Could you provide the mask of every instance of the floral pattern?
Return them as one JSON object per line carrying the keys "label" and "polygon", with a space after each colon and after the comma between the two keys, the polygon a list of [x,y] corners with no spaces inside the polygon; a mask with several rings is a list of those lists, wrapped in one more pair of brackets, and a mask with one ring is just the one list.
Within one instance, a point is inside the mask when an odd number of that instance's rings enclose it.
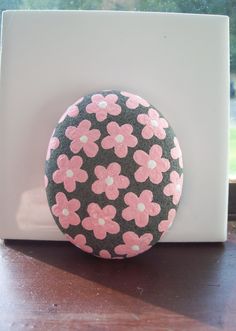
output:
{"label": "floral pattern", "polygon": [[175,209],[171,209],[168,214],[168,219],[166,220],[162,220],[158,225],[158,231],[162,232],[166,232],[171,226],[173,222],[176,215],[176,211]]}
{"label": "floral pattern", "polygon": [[148,154],[141,150],[136,151],[134,154],[134,159],[136,163],[140,166],[137,170],[134,175],[137,182],[144,182],[149,178],[152,183],[157,184],[161,183],[163,178],[163,173],[167,171],[170,167],[170,163],[168,159],[162,158],[162,150],[161,146],[157,145],[153,145],[150,150],[149,154]]}
{"label": "floral pattern", "polygon": [[140,105],[144,106],[145,107],[149,107],[149,103],[144,99],[139,96],[133,94],[128,92],[121,92],[122,95],[128,98],[128,100],[126,102],[126,106],[130,109],[135,109]]}
{"label": "floral pattern", "polygon": [[138,122],[145,126],[142,130],[142,135],[144,139],[150,139],[154,136],[162,140],[165,139],[166,135],[165,128],[168,128],[168,124],[166,120],[165,119],[160,117],[159,113],[155,110],[155,109],[151,108],[148,110],[148,114],[139,114],[137,118]]}
{"label": "floral pattern", "polygon": [[111,259],[112,258],[111,255],[108,250],[103,250],[105,249],[101,250],[99,253],[99,256],[105,259]]}
{"label": "floral pattern", "polygon": [[179,202],[181,196],[183,183],[183,174],[180,176],[176,171],[172,171],[170,175],[170,183],[164,187],[164,194],[167,196],[172,196],[173,204],[177,205]]}
{"label": "floral pattern", "polygon": [[175,136],[174,141],[175,147],[171,149],[171,154],[172,158],[176,160],[177,158],[179,161],[179,165],[182,169],[183,167],[183,162],[182,153],[179,143],[178,139]]}
{"label": "floral pattern", "polygon": [[107,234],[107,233],[114,234],[118,233],[120,231],[120,227],[118,223],[112,219],[114,218],[116,213],[116,209],[112,205],[108,205],[101,209],[98,204],[94,203],[90,203],[88,206],[88,211],[89,217],[86,217],[82,222],[82,226],[87,230],[92,230],[96,238],[101,240],[105,238]]}
{"label": "floral pattern", "polygon": [[52,214],[59,218],[59,221],[61,225],[64,229],[66,229],[71,225],[77,225],[81,222],[80,218],[76,212],[80,207],[80,201],[76,199],[67,200],[67,198],[65,194],[61,192],[57,193],[55,198],[56,200],[56,204],[52,206]]}
{"label": "floral pattern", "polygon": [[51,212],[55,220],[62,232],[67,234],[67,239],[86,252],[105,259],[120,259],[135,256],[146,251],[153,245],[167,232],[174,220],[180,199],[183,183],[183,166],[182,153],[177,139],[172,129],[162,114],[144,99],[129,92],[113,90],[104,90],[82,97],[69,107],[61,118],[50,140],[47,153],[45,167],[45,186]]}
{"label": "floral pattern", "polygon": [[129,185],[130,181],[129,180],[126,176],[122,175],[120,175],[121,169],[121,165],[115,162],[114,162],[109,164],[107,168],[103,166],[99,165],[95,167],[95,175],[97,176],[98,180],[95,181],[92,185],[92,191],[97,194],[101,194],[101,193],[105,192],[106,197],[111,200],[114,200],[118,198],[119,194],[119,189],[126,189]]}
{"label": "floral pattern", "polygon": [[96,116],[97,121],[101,122],[105,120],[106,119],[108,114],[116,116],[120,114],[121,112],[121,107],[116,103],[118,99],[117,95],[113,94],[109,94],[105,96],[104,96],[100,94],[94,94],[91,99],[92,101],[86,108],[87,113],[92,114],[93,112]]}
{"label": "floral pattern", "polygon": [[135,193],[131,192],[130,192],[125,195],[124,200],[124,201],[129,206],[122,211],[122,217],[127,221],[135,220],[136,225],[139,227],[144,227],[148,224],[149,220],[149,216],[155,216],[159,214],[161,209],[159,204],[151,201],[153,201],[153,194],[150,190],[145,190],[140,194],[139,198]]}
{"label": "floral pattern", "polygon": [[80,123],[77,127],[73,126],[68,126],[65,132],[66,137],[72,140],[70,147],[71,151],[76,154],[77,153],[82,149],[84,150],[85,154],[89,157],[95,157],[99,150],[98,145],[94,142],[99,139],[101,134],[99,130],[95,129],[90,130],[91,126],[91,122],[87,120],[84,120],[80,122]]}
{"label": "floral pattern", "polygon": [[46,159],[47,161],[49,160],[51,155],[51,151],[57,149],[59,147],[60,143],[59,139],[58,138],[53,136],[55,131],[55,129],[50,139],[47,151]]}
{"label": "floral pattern", "polygon": [[83,234],[80,234],[76,235],[74,239],[71,236],[67,235],[66,236],[67,239],[76,246],[85,252],[90,253],[94,252],[93,251],[92,247],[91,247],[86,244],[87,242],[86,238]]}
{"label": "floral pattern", "polygon": [[135,233],[131,231],[129,231],[124,233],[122,237],[124,242],[124,244],[117,245],[114,250],[116,254],[122,255],[126,255],[126,257],[132,257],[144,252],[150,249],[151,247],[150,243],[153,239],[153,235],[150,233],[146,233],[140,236],[140,237]]}
{"label": "floral pattern", "polygon": [[128,147],[132,147],[131,148],[136,146],[138,142],[137,138],[133,135],[132,136],[133,128],[130,124],[125,124],[121,126],[120,126],[115,122],[110,122],[107,126],[107,132],[110,134],[104,138],[101,143],[102,147],[105,149],[109,149],[114,148],[114,151],[116,155],[120,158],[124,158],[128,153]]}
{"label": "floral pattern", "polygon": [[65,119],[68,116],[72,118],[78,116],[79,113],[78,104],[82,102],[84,98],[82,97],[79,99],[78,99],[75,103],[68,107],[66,111],[64,113],[59,120],[59,123],[62,123]]}
{"label": "floral pattern", "polygon": [[75,190],[76,186],[76,182],[78,182],[82,183],[86,182],[88,178],[88,174],[85,170],[81,169],[83,162],[82,158],[79,156],[74,156],[70,159],[68,159],[67,155],[64,154],[59,156],[57,160],[57,164],[59,169],[54,172],[53,175],[53,179],[56,184],[64,183],[64,187],[68,192],[72,192]]}

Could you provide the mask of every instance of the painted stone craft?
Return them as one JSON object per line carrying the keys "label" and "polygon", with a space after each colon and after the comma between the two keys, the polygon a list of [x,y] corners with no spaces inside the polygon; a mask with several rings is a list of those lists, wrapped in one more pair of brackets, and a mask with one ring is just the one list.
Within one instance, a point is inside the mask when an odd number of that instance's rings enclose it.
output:
{"label": "painted stone craft", "polygon": [[182,154],[179,143],[171,126],[159,111],[146,100],[134,94],[128,92],[115,90],[104,90],[81,97],[65,111],[51,136],[46,157],[45,174],[45,185],[49,206],[56,223],[67,239],[82,250],[102,258],[111,259],[121,259],[138,255],[148,250],[155,245],[171,226],[175,218],[181,195],[183,183],[183,165]]}

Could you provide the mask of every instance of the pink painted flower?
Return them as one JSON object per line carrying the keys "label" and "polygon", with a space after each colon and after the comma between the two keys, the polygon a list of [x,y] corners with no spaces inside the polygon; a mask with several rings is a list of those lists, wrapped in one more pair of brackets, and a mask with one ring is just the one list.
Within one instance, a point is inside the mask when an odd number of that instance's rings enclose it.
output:
{"label": "pink painted flower", "polygon": [[155,109],[151,108],[148,112],[148,116],[147,114],[139,114],[137,118],[137,121],[145,126],[142,130],[142,135],[144,139],[149,139],[153,137],[153,135],[160,139],[165,139],[166,135],[164,128],[168,128],[168,124],[166,120],[163,118],[161,118],[159,114]]}
{"label": "pink painted flower", "polygon": [[87,120],[82,120],[78,126],[79,127],[71,126],[67,127],[66,131],[65,132],[66,137],[73,141],[70,143],[70,148],[73,153],[77,153],[82,149],[84,150],[85,154],[89,157],[94,157],[97,153],[99,149],[95,141],[99,139],[101,134],[99,130],[95,129],[90,130],[91,124],[91,122]]}
{"label": "pink painted flower", "polygon": [[132,125],[128,124],[123,124],[125,125],[120,126],[115,122],[110,122],[107,126],[107,130],[109,134],[109,135],[104,138],[101,143],[102,147],[105,149],[109,149],[114,147],[115,153],[117,156],[121,158],[125,157],[128,153],[128,147],[134,147],[136,146],[138,142],[137,138],[133,135],[132,136],[133,129]]}
{"label": "pink painted flower", "polygon": [[86,242],[86,238],[83,234],[80,234],[76,235],[74,239],[71,236],[67,235],[66,236],[67,239],[76,246],[85,252],[90,253],[94,252],[93,251],[92,247],[91,247],[87,245],[86,244],[87,240]]}
{"label": "pink painted flower", "polygon": [[125,92],[121,92],[122,95],[128,98],[128,100],[126,102],[126,106],[130,109],[135,109],[140,105],[144,106],[145,107],[149,107],[149,103],[144,99],[134,94],[127,92],[123,91]]}
{"label": "pink painted flower", "polygon": [[107,168],[104,167],[100,165],[96,166],[94,172],[98,179],[92,185],[92,191],[97,194],[105,193],[108,199],[113,200],[117,199],[119,195],[119,189],[126,189],[129,185],[130,181],[129,180],[126,176],[120,175],[121,170],[121,166],[118,163],[114,162],[109,164]]}
{"label": "pink painted flower", "polygon": [[67,155],[63,154],[62,154],[58,157],[57,162],[57,164],[59,168],[59,169],[54,172],[53,175],[53,179],[55,183],[60,184],[58,183],[62,183],[64,184],[64,188],[69,192],[73,192],[75,190],[76,186],[76,182],[78,182],[82,183],[86,182],[88,178],[88,174],[85,170],[81,169],[83,162],[82,158],[79,156],[74,156],[70,159],[68,159]]}
{"label": "pink painted flower", "polygon": [[176,215],[176,210],[174,209],[170,209],[168,214],[168,218],[167,220],[163,220],[159,223],[158,227],[158,231],[161,232],[166,232],[171,226],[173,222]]}
{"label": "pink painted flower", "polygon": [[140,227],[144,227],[148,224],[149,218],[149,216],[155,216],[159,214],[161,209],[159,204],[154,202],[152,202],[153,198],[153,194],[152,192],[148,190],[144,190],[140,195],[139,197],[135,194],[132,192],[127,193],[124,198],[125,203],[129,206],[122,211],[122,216],[126,221],[130,221],[134,219],[137,226]]}
{"label": "pink painted flower", "polygon": [[108,250],[102,250],[99,252],[99,256],[105,259],[111,259],[112,258],[111,255]]}
{"label": "pink painted flower", "polygon": [[47,188],[48,184],[48,178],[45,174],[44,176],[44,187]]}
{"label": "pink painted flower", "polygon": [[175,205],[177,205],[180,199],[182,191],[183,181],[183,174],[180,176],[176,171],[172,171],[170,175],[170,181],[172,182],[165,186],[164,191],[163,191],[166,196],[172,196],[172,200]]}
{"label": "pink painted flower", "polygon": [[136,151],[134,154],[134,159],[136,163],[140,166],[135,173],[135,179],[139,182],[144,182],[149,178],[152,183],[157,184],[161,183],[163,178],[163,174],[162,173],[167,171],[170,167],[170,163],[168,159],[162,158],[162,150],[161,146],[157,145],[153,145],[150,150],[149,154],[148,154],[141,150]]}
{"label": "pink painted flower", "polygon": [[140,236],[140,237],[135,233],[131,231],[127,231],[129,232],[124,233],[122,237],[124,242],[124,244],[119,244],[121,245],[116,246],[114,250],[116,254],[124,255],[124,254],[128,257],[130,257],[135,256],[148,250],[152,247],[151,246],[150,244],[153,239],[153,235],[150,233],[146,233]]}
{"label": "pink painted flower", "polygon": [[59,123],[63,122],[66,117],[67,116],[72,117],[76,117],[79,113],[78,104],[81,103],[84,98],[82,96],[81,98],[77,100],[77,101],[67,108],[67,109],[64,113],[59,120]]}
{"label": "pink painted flower", "polygon": [[80,201],[76,199],[67,200],[67,198],[65,194],[61,192],[57,193],[55,198],[56,200],[56,204],[52,206],[52,214],[59,218],[59,221],[61,225],[64,229],[66,229],[71,225],[77,225],[81,222],[80,218],[76,213],[76,212],[80,207]]}
{"label": "pink painted flower", "polygon": [[88,206],[87,210],[89,215],[89,217],[84,218],[82,222],[82,226],[87,230],[92,230],[96,238],[101,240],[105,238],[107,234],[108,233],[115,234],[119,232],[120,231],[120,227],[118,223],[112,220],[114,219],[116,213],[116,209],[112,205],[108,205],[101,209],[98,204],[94,203],[90,203]]}
{"label": "pink painted flower", "polygon": [[51,150],[54,150],[58,148],[60,144],[60,142],[58,138],[53,136],[55,131],[56,130],[54,130],[52,135],[50,139],[47,151],[46,160],[48,161],[50,158],[51,154]]}
{"label": "pink painted flower", "polygon": [[183,163],[182,152],[178,141],[176,137],[175,136],[174,141],[175,147],[171,149],[171,155],[173,159],[179,159],[179,164],[182,169],[183,167]]}
{"label": "pink painted flower", "polygon": [[104,96],[100,94],[96,94],[91,97],[92,103],[88,104],[86,107],[86,111],[90,114],[95,113],[96,117],[96,119],[100,122],[106,119],[108,114],[113,115],[119,115],[121,112],[121,107],[117,104],[116,103],[118,99],[118,96],[114,94],[109,94],[106,96]]}

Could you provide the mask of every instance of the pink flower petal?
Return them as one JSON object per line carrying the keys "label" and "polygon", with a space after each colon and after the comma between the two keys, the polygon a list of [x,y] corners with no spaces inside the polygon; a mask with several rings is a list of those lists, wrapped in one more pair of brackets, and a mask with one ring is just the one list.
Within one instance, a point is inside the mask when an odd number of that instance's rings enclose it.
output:
{"label": "pink flower petal", "polygon": [[57,164],[59,168],[66,168],[68,164],[68,158],[65,154],[61,154],[58,158],[57,160]]}
{"label": "pink flower petal", "polygon": [[176,211],[175,209],[171,209],[168,214],[168,218],[167,220],[163,220],[159,223],[158,227],[158,231],[161,232],[166,232],[171,226],[173,222],[176,215]]}
{"label": "pink flower petal", "polygon": [[162,152],[162,147],[158,145],[152,145],[151,149],[150,147],[150,153],[149,151],[150,158],[154,159],[155,160],[161,158],[163,151]]}
{"label": "pink flower petal", "polygon": [[109,136],[107,136],[102,140],[101,144],[104,149],[109,149],[114,147],[115,143],[113,137]]}
{"label": "pink flower petal", "polygon": [[83,227],[87,230],[92,230],[93,228],[93,224],[92,219],[91,217],[87,217],[83,219],[82,223]]}
{"label": "pink flower petal", "polygon": [[140,199],[146,204],[149,204],[153,199],[153,193],[149,190],[145,190],[143,191],[142,191],[140,195]]}
{"label": "pink flower petal", "polygon": [[87,105],[86,108],[86,112],[90,114],[95,113],[96,115],[96,110],[97,112],[99,108],[98,108],[97,104],[93,103],[91,103]]}
{"label": "pink flower petal", "polygon": [[128,178],[128,177],[121,175],[120,175],[115,178],[115,182],[118,188],[125,189],[129,186],[130,182]]}
{"label": "pink flower petal", "polygon": [[115,94],[108,94],[105,98],[105,99],[107,102],[112,104],[117,102],[118,100],[118,96]]}
{"label": "pink flower petal", "polygon": [[105,250],[101,250],[99,253],[99,256],[105,259],[111,259],[111,253],[110,255],[109,251]]}
{"label": "pink flower petal", "polygon": [[144,227],[148,224],[149,220],[149,216],[148,213],[144,212],[142,213],[137,213],[135,217],[135,222],[138,227]]}
{"label": "pink flower petal", "polygon": [[134,175],[135,178],[137,182],[144,182],[148,179],[149,175],[149,173],[146,167],[139,167],[136,171]]}
{"label": "pink flower petal", "polygon": [[149,174],[150,181],[155,184],[157,184],[161,183],[163,179],[163,175],[162,174],[158,168],[156,168],[152,170]]}
{"label": "pink flower petal", "polygon": [[149,158],[148,154],[141,150],[138,150],[137,152],[136,150],[133,156],[134,159],[137,164],[142,166],[142,165],[146,164]]}
{"label": "pink flower petal", "polygon": [[104,121],[107,117],[107,112],[103,110],[100,110],[100,111],[96,113],[96,117],[97,121],[102,122],[100,121]]}
{"label": "pink flower petal", "polygon": [[96,94],[92,96],[91,99],[93,103],[98,103],[102,101],[104,101],[104,96],[100,94]]}
{"label": "pink flower petal", "polygon": [[124,200],[127,205],[136,205],[138,203],[138,199],[137,195],[132,192],[129,192],[125,194]]}
{"label": "pink flower petal", "polygon": [[112,186],[106,186],[105,191],[105,193],[108,199],[113,200],[117,199],[119,195],[119,191],[115,185],[110,185]]}
{"label": "pink flower petal", "polygon": [[97,144],[96,144],[92,142],[88,143],[84,145],[84,150],[85,154],[89,157],[95,157],[98,152],[99,148],[98,148]]}
{"label": "pink flower petal", "polygon": [[142,124],[144,125],[148,123],[149,122],[149,118],[148,115],[144,114],[139,114],[137,117],[137,121]]}
{"label": "pink flower petal", "polygon": [[118,144],[120,145],[116,145],[115,148],[115,154],[120,158],[125,158],[123,157],[127,156],[128,152],[128,150],[127,146],[123,144]]}
{"label": "pink flower petal", "polygon": [[77,140],[73,140],[70,145],[70,148],[73,153],[77,153],[82,149],[83,145],[82,143]]}
{"label": "pink flower petal", "polygon": [[120,129],[119,125],[115,122],[110,122],[109,124],[108,122],[107,128],[107,132],[111,135],[115,135],[119,134],[120,130]]}
{"label": "pink flower petal", "polygon": [[90,203],[88,206],[87,210],[90,216],[94,217],[98,217],[96,216],[100,213],[101,209],[98,204],[94,203]]}
{"label": "pink flower petal", "polygon": [[70,163],[72,167],[77,169],[81,167],[83,162],[82,158],[79,156],[74,156],[70,159]]}
{"label": "pink flower petal", "polygon": [[145,126],[142,130],[142,135],[144,139],[149,139],[153,137],[154,133],[153,132],[153,128],[152,130],[149,126]]}
{"label": "pink flower petal", "polygon": [[134,219],[134,213],[133,208],[129,207],[125,208],[122,212],[122,216],[126,221],[130,221]]}
{"label": "pink flower petal", "polygon": [[80,234],[78,234],[74,239],[68,235],[66,235],[67,239],[73,243],[74,245],[78,247],[82,250],[88,253],[92,253],[93,251],[93,250],[90,246],[86,245],[86,237],[84,235]]}
{"label": "pink flower petal", "polygon": [[153,203],[155,202],[151,203],[150,207],[149,208],[149,215],[151,216],[155,216],[159,214],[161,210],[161,208],[159,204],[157,203]]}
{"label": "pink flower petal", "polygon": [[83,183],[87,181],[88,177],[88,175],[86,171],[82,169],[81,169],[77,172],[79,172],[78,179],[79,182]]}
{"label": "pink flower petal", "polygon": [[97,165],[95,168],[94,172],[97,177],[97,178],[102,179],[104,179],[107,175],[107,171],[105,167],[100,165]]}
{"label": "pink flower petal", "polygon": [[105,182],[99,181],[101,180],[96,180],[92,185],[92,191],[97,194],[101,194],[105,191],[106,187],[106,186]]}
{"label": "pink flower petal", "polygon": [[78,107],[75,105],[71,105],[73,106],[70,106],[67,112],[67,115],[70,117],[76,117],[79,113]]}
{"label": "pink flower petal", "polygon": [[77,134],[77,128],[73,126],[69,126],[68,128],[67,126],[65,133],[66,137],[67,137],[72,140],[76,138]]}
{"label": "pink flower petal", "polygon": [[119,175],[121,171],[121,167],[120,164],[119,164],[115,162],[109,164],[107,169],[109,173],[109,175],[114,176]]}
{"label": "pink flower petal", "polygon": [[176,183],[177,182],[179,178],[179,174],[175,171],[172,171],[170,175],[170,178],[171,182]]}
{"label": "pink flower petal", "polygon": [[116,209],[115,207],[111,205],[108,205],[103,208],[103,212],[106,217],[109,216],[110,218],[114,218],[116,214]]}

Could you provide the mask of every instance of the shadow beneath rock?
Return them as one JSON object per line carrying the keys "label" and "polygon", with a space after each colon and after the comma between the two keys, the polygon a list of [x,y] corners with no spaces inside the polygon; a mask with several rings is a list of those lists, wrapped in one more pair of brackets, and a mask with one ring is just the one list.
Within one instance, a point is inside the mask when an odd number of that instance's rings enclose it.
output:
{"label": "shadow beneath rock", "polygon": [[121,260],[105,260],[94,257],[80,251],[69,243],[57,242],[6,241],[6,246],[21,253],[70,273],[133,297],[153,305],[158,306],[215,327],[222,327],[222,322],[219,313],[223,314],[228,299],[231,294],[231,290],[236,278],[236,269],[232,260],[232,248],[235,254],[235,248],[233,243],[227,243],[227,250],[224,244],[160,244],[144,254],[131,259]]}

